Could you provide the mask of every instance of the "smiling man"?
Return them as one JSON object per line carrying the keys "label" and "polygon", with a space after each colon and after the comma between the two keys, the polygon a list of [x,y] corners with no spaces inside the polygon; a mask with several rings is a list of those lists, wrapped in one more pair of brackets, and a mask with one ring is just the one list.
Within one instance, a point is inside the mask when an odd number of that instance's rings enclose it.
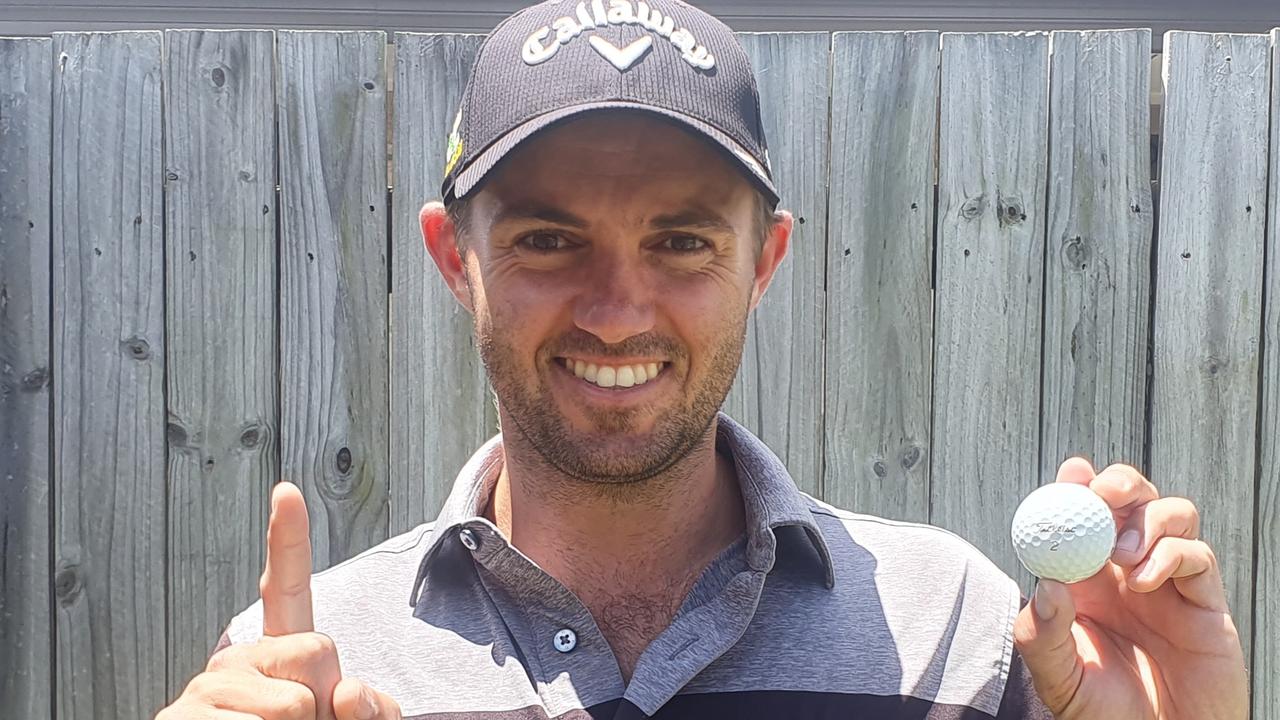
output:
{"label": "smiling man", "polygon": [[1099,473],[1079,457],[1062,464],[1057,481],[1086,484],[1112,507],[1122,534],[1111,562],[1095,578],[1070,586],[1045,581],[1024,607],[1015,584],[965,541],[940,529],[848,513],[805,496],[765,444],[718,411],[739,367],[747,321],[788,250],[793,218],[777,207],[751,68],[727,27],[676,0],[542,3],[502,22],[480,50],[450,142],[443,203],[429,203],[420,214],[426,247],[456,299],[473,315],[478,346],[498,399],[502,431],[464,466],[439,518],[312,578],[306,512],[296,488],[283,483],[274,495],[261,602],[234,619],[209,666],[160,717],[176,718],[982,718],[1244,718],[1247,699],[1243,659],[1214,556],[1198,537],[1198,511],[1188,500],[1159,497],[1154,485],[1132,468],[1115,465]]}

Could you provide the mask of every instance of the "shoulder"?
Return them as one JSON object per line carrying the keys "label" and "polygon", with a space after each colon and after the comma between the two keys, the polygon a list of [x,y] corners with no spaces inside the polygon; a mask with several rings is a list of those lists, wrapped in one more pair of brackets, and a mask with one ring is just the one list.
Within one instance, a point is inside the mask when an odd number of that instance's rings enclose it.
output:
{"label": "shoulder", "polygon": [[830,551],[837,585],[859,579],[871,581],[878,600],[889,614],[897,613],[960,626],[984,635],[1012,639],[1012,623],[1021,604],[1021,594],[1016,582],[972,544],[953,532],[931,525],[889,519],[851,512],[809,497],[811,510]]}
{"label": "shoulder", "polygon": [[1017,584],[978,549],[954,533],[931,525],[897,521],[851,512],[808,497],[809,507],[831,557],[834,585],[831,589],[783,581],[767,592],[761,603],[774,627],[821,629],[808,635],[837,680],[824,680],[820,690],[918,698],[936,704],[975,709],[995,716],[1010,676],[1014,653],[1012,627],[1022,599]]}
{"label": "shoulder", "polygon": [[[392,614],[397,616],[410,614],[409,599],[418,566],[433,536],[434,523],[427,523],[387,540],[312,576],[313,608],[316,630],[334,636],[346,635],[351,628],[378,626]],[[256,642],[262,636],[262,607],[260,599],[234,617],[227,628],[226,639],[229,643]]]}
{"label": "shoulder", "polygon": [[922,523],[894,520],[845,510],[806,495],[811,511],[827,542],[837,566],[842,562],[857,562],[859,555],[867,555],[878,564],[880,574],[891,571],[920,575],[927,573],[943,582],[957,580],[961,574],[968,583],[978,582],[982,589],[999,594],[1012,594],[1016,600],[1019,591],[1015,582],[979,550],[959,535],[943,528]]}

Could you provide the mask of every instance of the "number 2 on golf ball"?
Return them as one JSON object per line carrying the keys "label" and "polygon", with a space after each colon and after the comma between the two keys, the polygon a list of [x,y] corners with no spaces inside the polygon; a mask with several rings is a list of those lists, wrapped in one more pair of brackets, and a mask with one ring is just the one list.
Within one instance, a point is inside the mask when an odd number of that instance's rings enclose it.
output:
{"label": "number 2 on golf ball", "polygon": [[1053,483],[1036,489],[1025,498],[1015,513],[1012,524],[1012,539],[1017,556],[1027,570],[1040,578],[1072,583],[1091,577],[1103,567],[1113,551],[1116,539],[1116,528],[1111,510],[1101,498],[1086,486],[1072,483]]}

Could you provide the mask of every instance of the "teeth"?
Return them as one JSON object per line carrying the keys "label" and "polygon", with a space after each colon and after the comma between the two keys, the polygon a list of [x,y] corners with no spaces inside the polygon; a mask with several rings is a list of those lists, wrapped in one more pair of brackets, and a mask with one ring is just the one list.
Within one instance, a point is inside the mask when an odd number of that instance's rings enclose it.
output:
{"label": "teeth", "polygon": [[622,366],[599,366],[579,360],[565,359],[564,365],[578,377],[604,388],[616,387],[628,388],[645,383],[656,378],[662,369],[662,364],[655,362]]}
{"label": "teeth", "polygon": [[616,377],[617,371],[611,367],[605,366],[598,369],[596,384],[605,388],[613,387],[616,383]]}
{"label": "teeth", "polygon": [[618,369],[616,384],[621,387],[633,387],[636,383],[636,377],[632,366],[624,366]]}

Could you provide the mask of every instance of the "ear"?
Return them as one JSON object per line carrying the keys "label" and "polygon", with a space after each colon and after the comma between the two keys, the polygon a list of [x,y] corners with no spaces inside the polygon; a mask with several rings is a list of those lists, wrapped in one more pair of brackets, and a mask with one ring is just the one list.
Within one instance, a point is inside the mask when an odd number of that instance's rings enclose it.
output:
{"label": "ear", "polygon": [[754,311],[771,282],[778,267],[787,253],[794,222],[792,214],[784,209],[774,213],[774,219],[755,265],[753,285],[749,309]]}
{"label": "ear", "polygon": [[450,219],[443,204],[436,200],[425,204],[420,211],[419,217],[425,246],[435,263],[447,285],[460,304],[470,312],[473,311],[471,297],[464,266],[457,243],[454,224]]}

